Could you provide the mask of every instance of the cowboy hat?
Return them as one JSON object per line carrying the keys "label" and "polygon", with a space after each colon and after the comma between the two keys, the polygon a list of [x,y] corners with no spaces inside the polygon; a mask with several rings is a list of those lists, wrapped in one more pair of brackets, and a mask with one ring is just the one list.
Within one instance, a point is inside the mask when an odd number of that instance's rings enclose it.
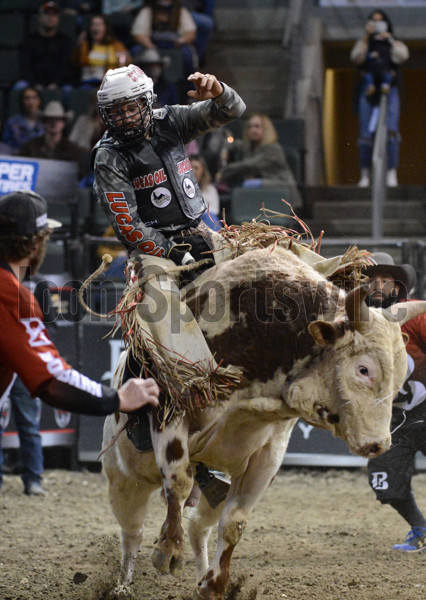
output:
{"label": "cowboy hat", "polygon": [[387,273],[391,275],[400,286],[400,290],[398,296],[401,300],[403,298],[405,299],[416,283],[417,278],[415,269],[410,264],[395,265],[393,257],[387,253],[383,252],[378,252],[368,256],[375,263],[365,269],[364,272],[367,276],[372,277],[379,273]]}
{"label": "cowboy hat", "polygon": [[39,114],[42,119],[55,118],[60,118],[66,121],[70,121],[74,115],[73,111],[68,111],[66,112],[61,102],[55,100],[51,100],[46,106]]}

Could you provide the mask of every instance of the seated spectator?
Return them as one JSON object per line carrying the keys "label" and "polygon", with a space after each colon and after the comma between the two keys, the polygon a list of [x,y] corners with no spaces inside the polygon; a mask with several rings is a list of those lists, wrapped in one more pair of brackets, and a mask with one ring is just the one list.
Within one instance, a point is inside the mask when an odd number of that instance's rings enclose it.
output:
{"label": "seated spectator", "polygon": [[107,70],[126,65],[131,62],[130,54],[122,43],[114,37],[112,30],[105,16],[101,15],[92,15],[88,26],[81,34],[73,54],[73,61],[79,71],[79,79],[81,87],[86,88],[94,88],[98,89]]}
{"label": "seated spectator", "polygon": [[155,93],[157,98],[153,106],[157,108],[178,103],[177,93],[174,85],[165,77],[164,70],[170,63],[170,59],[166,56],[161,56],[157,49],[150,48],[133,58],[133,64],[138,66],[153,80]]}
{"label": "seated spectator", "polygon": [[278,142],[277,132],[268,116],[260,114],[253,114],[248,122],[243,137],[242,143],[234,142],[234,150],[239,149],[241,153],[240,159],[225,166],[218,174],[219,180],[232,186],[255,187],[279,187],[284,184],[296,184],[293,174],[289,167],[282,147]]}
{"label": "seated spectator", "polygon": [[[131,32],[136,43],[146,48],[169,49],[177,48],[181,50],[184,64],[185,78],[198,69],[198,57],[193,44],[196,38],[196,25],[188,10],[180,5],[180,0],[151,0],[150,5],[143,8],[137,15],[132,26]],[[137,54],[135,47],[132,54]]]}
{"label": "seated spectator", "polygon": [[214,27],[214,10],[215,0],[181,0],[181,4],[190,11],[190,13],[196,25],[197,31],[197,35],[194,44],[197,51],[200,63],[203,61]]}
{"label": "seated spectator", "polygon": [[22,145],[31,139],[43,135],[44,130],[43,124],[40,118],[40,111],[42,104],[41,92],[30,86],[25,88],[20,92],[19,107],[19,113],[12,116],[6,121],[3,132],[1,152],[5,154],[16,154]]}
{"label": "seated spectator", "polygon": [[198,154],[191,154],[189,157],[193,171],[201,191],[203,198],[207,205],[208,211],[204,213],[202,220],[211,228],[216,230],[220,228],[221,224],[219,220],[220,206],[220,201],[218,192],[216,188],[212,183],[212,178],[206,162],[202,156]]}
{"label": "seated spectator", "polygon": [[21,79],[14,85],[14,89],[21,89],[29,85],[35,86],[39,89],[62,89],[66,90],[70,89],[71,73],[71,59],[73,43],[69,37],[58,30],[60,18],[60,5],[55,2],[45,2],[39,7],[38,18],[38,31],[27,36],[21,48]]}
{"label": "seated spectator", "polygon": [[55,160],[64,160],[77,162],[79,166],[79,178],[83,177],[89,171],[89,153],[85,152],[81,147],[68,140],[64,133],[65,128],[67,124],[72,117],[72,113],[65,111],[62,105],[59,101],[50,101],[41,114],[42,121],[44,126],[44,133],[41,137],[34,138],[22,145],[18,154],[21,156]]}
{"label": "seated spectator", "polygon": [[105,126],[98,109],[96,91],[94,90],[90,92],[90,99],[87,113],[80,115],[76,120],[71,129],[68,139],[86,150],[90,152],[99,139],[100,139],[105,131]]}

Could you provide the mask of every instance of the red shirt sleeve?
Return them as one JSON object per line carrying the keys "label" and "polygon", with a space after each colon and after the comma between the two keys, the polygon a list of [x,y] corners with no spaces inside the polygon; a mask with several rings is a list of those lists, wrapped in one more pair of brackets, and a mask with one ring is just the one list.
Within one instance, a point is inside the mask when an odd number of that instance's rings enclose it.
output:
{"label": "red shirt sleeve", "polygon": [[119,409],[119,398],[116,391],[92,380],[71,368],[61,356],[51,340],[43,323],[42,311],[36,299],[26,287],[20,284],[12,273],[0,268],[0,397],[10,383],[14,372],[18,374],[32,395],[37,396],[52,406],[74,412],[92,415],[107,415]]}
{"label": "red shirt sleeve", "polygon": [[426,384],[426,314],[422,314],[406,322],[402,327],[402,331],[408,334],[410,338],[406,348],[408,353],[414,359],[415,367],[411,378]]}
{"label": "red shirt sleeve", "polygon": [[60,356],[58,351],[51,340],[43,323],[43,316],[39,305],[35,298],[27,288],[21,284],[11,275],[2,279],[2,286],[0,302],[0,334],[1,362],[14,372],[18,374],[32,395],[36,395],[38,388],[62,372],[71,368]]}

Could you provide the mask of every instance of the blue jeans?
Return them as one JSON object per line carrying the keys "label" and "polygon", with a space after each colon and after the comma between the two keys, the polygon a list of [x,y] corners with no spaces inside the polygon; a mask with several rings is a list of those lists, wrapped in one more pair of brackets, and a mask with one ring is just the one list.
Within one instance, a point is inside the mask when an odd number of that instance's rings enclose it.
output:
{"label": "blue jeans", "polygon": [[[19,436],[21,457],[23,468],[22,478],[25,488],[32,482],[40,482],[42,478],[44,463],[38,417],[38,402],[32,397],[18,376],[10,392],[10,398],[11,408]],[[0,447],[0,484],[2,479],[3,454]]]}
{"label": "blue jeans", "polygon": [[[360,133],[358,138],[359,158],[361,168],[370,168],[372,161],[372,152],[375,127],[370,124],[375,111],[379,108],[371,104],[365,94],[365,89],[362,89],[360,95],[358,109]],[[388,97],[387,120],[388,139],[387,142],[387,169],[398,168],[399,164],[399,153],[400,139],[399,128],[400,106],[400,100],[398,87],[392,87]]]}

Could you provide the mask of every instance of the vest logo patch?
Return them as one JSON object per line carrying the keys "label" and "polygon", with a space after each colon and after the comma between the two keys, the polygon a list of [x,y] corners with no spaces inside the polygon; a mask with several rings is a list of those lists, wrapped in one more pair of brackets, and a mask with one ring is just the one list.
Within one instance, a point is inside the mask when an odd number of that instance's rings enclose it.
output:
{"label": "vest logo patch", "polygon": [[170,204],[171,200],[171,192],[167,188],[163,187],[157,187],[151,194],[151,203],[158,208],[165,208]]}
{"label": "vest logo patch", "polygon": [[179,175],[182,175],[188,172],[192,169],[192,166],[190,161],[189,158],[185,158],[185,159],[177,163],[178,171]]}
{"label": "vest logo patch", "polygon": [[185,177],[182,184],[184,192],[190,199],[194,198],[196,192],[195,190],[195,186],[191,179],[187,177]]}

